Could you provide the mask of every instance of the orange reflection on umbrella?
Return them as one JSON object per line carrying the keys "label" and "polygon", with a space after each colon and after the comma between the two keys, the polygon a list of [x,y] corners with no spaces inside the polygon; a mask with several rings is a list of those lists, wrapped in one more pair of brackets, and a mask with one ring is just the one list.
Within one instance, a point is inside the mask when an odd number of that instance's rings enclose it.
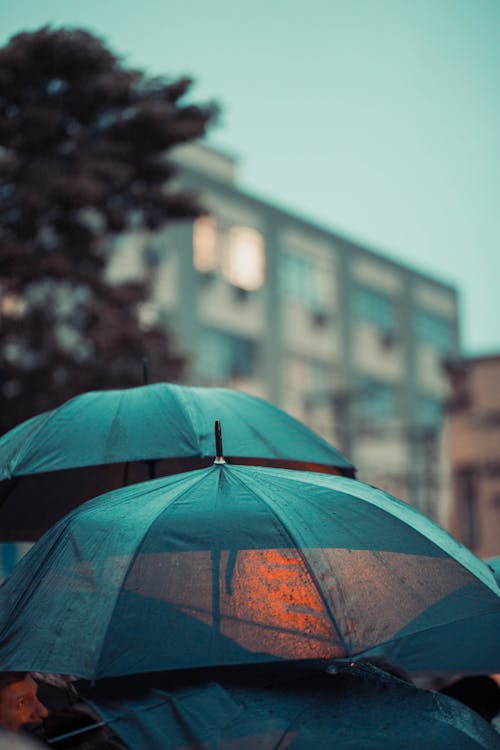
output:
{"label": "orange reflection on umbrella", "polygon": [[218,592],[214,592],[213,552],[206,551],[146,554],[138,557],[125,583],[125,588],[147,596],[167,601],[185,613],[219,629],[222,634],[234,640],[249,651],[263,651],[280,658],[331,658],[345,654],[322,598],[306,568],[300,554],[294,549],[241,550],[233,557],[229,550],[221,551],[215,579],[219,581]]}
{"label": "orange reflection on umbrella", "polygon": [[[390,638],[415,618],[430,601],[437,601],[468,581],[471,575],[465,568],[460,576],[448,558],[417,556],[385,551],[312,548],[304,549],[284,548],[278,549],[209,550],[142,554],[137,557],[124,582],[124,588],[144,596],[168,602],[184,613],[201,621],[252,652],[265,652],[282,659],[324,659],[339,658]],[[393,586],[398,602],[390,611],[380,612],[380,587]],[[427,597],[419,596],[419,587],[425,588]]]}

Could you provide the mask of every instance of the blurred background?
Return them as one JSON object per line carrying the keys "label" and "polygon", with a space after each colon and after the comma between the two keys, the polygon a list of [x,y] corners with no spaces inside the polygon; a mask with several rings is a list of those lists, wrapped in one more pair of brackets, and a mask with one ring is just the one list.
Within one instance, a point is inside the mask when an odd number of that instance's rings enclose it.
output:
{"label": "blurred background", "polygon": [[[100,243],[107,248],[104,276],[110,288],[128,289],[140,279],[148,292],[139,305],[133,296],[120,297],[124,309],[134,305],[145,337],[154,329],[164,331],[169,357],[151,356],[150,379],[238,388],[276,403],[336,445],[358,467],[358,477],[406,500],[441,524],[481,557],[500,555],[500,304],[497,285],[500,277],[500,102],[500,6],[496,0],[420,0],[314,0],[306,5],[278,0],[251,3],[145,0],[133,3],[16,0],[0,3],[0,44],[5,46],[13,35],[42,28],[82,28],[99,38],[125,65],[150,75],[193,78],[188,97],[197,102],[217,102],[219,113],[205,130],[168,149],[177,189],[188,190],[201,204],[196,218],[171,214],[147,227],[134,216],[108,232],[100,230]],[[4,263],[0,276],[3,348],[2,396],[7,416],[0,432],[74,394],[82,362],[70,352],[79,332],[78,315],[65,322],[65,363],[60,362],[59,381],[41,380],[8,326],[22,324],[33,286],[51,276],[42,269],[33,274],[29,293],[10,283],[15,276]],[[120,374],[106,380],[107,367],[89,349],[94,371],[85,387],[115,387]],[[8,573],[26,545],[2,545],[3,570]],[[122,385],[141,384],[140,356]]]}

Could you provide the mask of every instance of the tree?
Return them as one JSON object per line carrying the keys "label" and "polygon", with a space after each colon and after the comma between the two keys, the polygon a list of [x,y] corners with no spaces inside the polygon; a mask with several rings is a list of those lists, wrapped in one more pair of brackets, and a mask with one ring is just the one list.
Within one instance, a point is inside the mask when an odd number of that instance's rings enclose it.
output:
{"label": "tree", "polygon": [[174,146],[203,136],[218,112],[214,104],[196,105],[185,101],[192,83],[189,79],[154,78],[124,67],[98,38],[83,30],[46,28],[14,36],[0,52],[0,387],[3,404],[0,433],[33,414],[53,407],[77,393],[97,388],[139,385],[142,357],[151,357],[156,379],[177,379],[182,372],[183,358],[172,351],[172,341],[158,324],[142,325],[138,312],[149,292],[146,280],[112,286],[104,274],[113,248],[109,238],[136,228],[154,231],[171,221],[195,218],[202,210],[194,196],[173,190],[174,167],[167,157]]}

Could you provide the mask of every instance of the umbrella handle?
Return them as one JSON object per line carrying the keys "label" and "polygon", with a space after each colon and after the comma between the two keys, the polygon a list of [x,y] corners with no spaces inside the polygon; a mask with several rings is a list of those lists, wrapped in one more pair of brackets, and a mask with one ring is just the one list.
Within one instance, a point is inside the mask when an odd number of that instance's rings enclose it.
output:
{"label": "umbrella handle", "polygon": [[222,437],[221,428],[221,424],[220,420],[216,420],[214,427],[215,438],[216,456],[214,463],[217,464],[221,464],[226,463],[223,457]]}

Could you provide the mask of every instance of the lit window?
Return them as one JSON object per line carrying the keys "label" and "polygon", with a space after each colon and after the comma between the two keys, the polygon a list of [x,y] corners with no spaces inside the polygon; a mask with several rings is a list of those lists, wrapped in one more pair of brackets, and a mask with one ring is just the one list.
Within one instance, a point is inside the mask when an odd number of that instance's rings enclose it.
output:
{"label": "lit window", "polygon": [[193,262],[195,267],[198,271],[206,273],[215,270],[217,262],[216,224],[214,219],[209,216],[202,216],[195,221],[193,231]]}
{"label": "lit window", "polygon": [[246,227],[232,227],[228,233],[228,240],[223,267],[223,274],[230,283],[242,289],[250,291],[260,288],[264,282],[265,274],[265,264],[264,241],[262,235],[254,229]]}

